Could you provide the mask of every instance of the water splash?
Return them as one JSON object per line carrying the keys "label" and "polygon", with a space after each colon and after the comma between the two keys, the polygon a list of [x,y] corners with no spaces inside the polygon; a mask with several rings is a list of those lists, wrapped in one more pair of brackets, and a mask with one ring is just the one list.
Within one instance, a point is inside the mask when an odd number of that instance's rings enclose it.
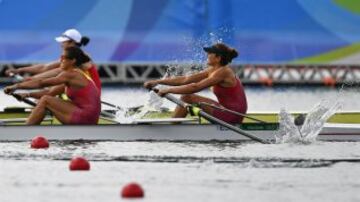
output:
{"label": "water splash", "polygon": [[210,31],[198,37],[194,37],[184,36],[181,40],[183,47],[179,51],[183,54],[182,56],[183,60],[179,60],[179,56],[177,55],[173,56],[173,60],[169,62],[167,66],[172,67],[176,69],[176,76],[183,75],[190,75],[194,73],[198,72],[202,70],[206,67],[206,54],[203,49],[203,47],[212,45],[216,43],[222,43],[226,41],[230,41],[231,37],[229,38],[232,34],[234,32],[234,28],[222,27]]}
{"label": "water splash", "polygon": [[284,109],[280,109],[279,118],[280,128],[277,134],[275,135],[276,143],[298,143],[309,144],[315,142],[318,135],[325,123],[337,110],[341,108],[340,102],[336,102],[332,104],[326,101],[322,101],[313,108],[313,109],[309,111],[303,124],[299,126],[295,125],[294,121],[294,117]]}
{"label": "water splash", "polygon": [[[150,91],[148,94],[145,104],[137,109],[135,112],[131,112],[130,109],[122,110],[118,110],[116,113],[116,121],[117,121],[122,124],[134,123],[138,119],[140,119],[150,112],[151,112],[155,111],[160,112],[168,110],[161,106],[163,106],[163,100],[165,99],[157,95],[154,91]],[[172,77],[174,74],[173,70],[174,68],[169,67],[166,72],[164,76],[162,78]],[[156,88],[158,89],[162,89],[166,87],[163,85],[157,85]]]}
{"label": "water splash", "polygon": [[161,112],[169,110],[163,107],[163,98],[159,97],[155,92],[151,91],[152,92],[149,92],[147,100],[143,106],[140,106],[134,110],[131,108],[124,110],[118,110],[116,113],[115,117],[116,121],[122,124],[128,124],[136,122],[137,120],[142,118],[147,114],[150,112],[155,112],[153,111]]}

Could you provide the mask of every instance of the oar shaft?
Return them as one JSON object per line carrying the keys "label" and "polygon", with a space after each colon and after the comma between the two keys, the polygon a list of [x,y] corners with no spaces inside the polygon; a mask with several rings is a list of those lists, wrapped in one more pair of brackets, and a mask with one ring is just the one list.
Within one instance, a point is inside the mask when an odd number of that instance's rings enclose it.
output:
{"label": "oar shaft", "polygon": [[112,119],[116,117],[116,115],[105,111],[101,111],[100,113],[103,117],[112,118]]}
{"label": "oar shaft", "polygon": [[102,104],[112,107],[116,109],[124,111],[122,110],[125,110],[121,107],[110,103],[105,101],[101,101]]}
{"label": "oar shaft", "polygon": [[241,113],[227,109],[223,107],[219,107],[208,103],[200,102],[199,105],[203,105],[211,107],[217,109],[231,113],[236,115],[239,116],[247,118],[261,123],[268,123],[264,121],[256,118],[251,117],[242,113]]}
{"label": "oar shaft", "polygon": [[[234,126],[214,117],[200,109],[197,110],[200,112],[198,112],[200,116],[211,122],[218,124],[227,128],[237,133],[245,136],[253,140],[257,141],[261,143],[268,144],[269,142],[244,131],[239,128]],[[164,97],[178,105],[185,108],[189,108],[192,107],[192,106],[182,101],[174,96],[170,94],[165,94]],[[155,89],[151,89],[156,92],[159,90]]]}
{"label": "oar shaft", "polygon": [[23,98],[19,95],[15,93],[10,94],[18,100],[20,100],[25,103],[32,106],[36,106],[36,103],[27,98]]}
{"label": "oar shaft", "polygon": [[178,105],[185,108],[189,107],[190,105],[186,103],[181,100],[170,94],[167,94],[163,96],[168,99],[168,100],[173,102]]}
{"label": "oar shaft", "polygon": [[270,143],[266,141],[251,134],[246,132],[247,131],[242,130],[239,128],[225,122],[212,116],[205,112],[201,110],[200,111],[199,113],[201,117],[203,117],[209,121],[214,122],[227,128],[245,136],[253,140],[257,141],[261,143],[267,144]]}

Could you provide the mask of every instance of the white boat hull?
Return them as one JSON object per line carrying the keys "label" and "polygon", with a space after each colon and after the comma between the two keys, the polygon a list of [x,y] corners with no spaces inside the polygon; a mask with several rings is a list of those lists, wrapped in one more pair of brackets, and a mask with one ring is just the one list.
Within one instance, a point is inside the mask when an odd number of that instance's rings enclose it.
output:
{"label": "white boat hull", "polygon": [[[237,141],[250,140],[246,137],[221,126],[209,124],[204,125],[192,124],[178,124],[174,125],[168,124],[144,125],[128,124],[130,125],[104,125],[82,126],[71,126],[57,125],[47,126],[43,125],[39,126],[0,126],[0,141],[26,141],[31,140],[34,136],[41,135],[51,140],[94,140],[129,141],[147,140],[156,141],[209,141],[213,140],[224,141]],[[360,124],[326,124],[318,137],[319,140],[334,141],[360,141]],[[273,140],[277,130],[245,130],[250,134],[266,140]]]}

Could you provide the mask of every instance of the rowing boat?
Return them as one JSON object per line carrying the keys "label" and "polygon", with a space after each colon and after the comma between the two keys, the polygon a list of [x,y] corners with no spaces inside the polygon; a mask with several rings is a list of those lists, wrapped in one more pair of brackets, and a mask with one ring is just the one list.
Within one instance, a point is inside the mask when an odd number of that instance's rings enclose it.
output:
{"label": "rowing boat", "polygon": [[[109,122],[104,122],[98,125],[61,125],[57,124],[53,125],[46,123],[44,125],[32,126],[7,124],[0,125],[0,141],[27,141],[38,135],[42,135],[51,140],[72,140],[125,141],[137,141],[141,140],[160,141],[210,141],[214,140],[221,141],[238,141],[251,140],[247,137],[239,134],[227,128],[217,124],[204,123],[200,124],[198,118],[182,118],[178,119],[170,118],[149,118],[145,119],[138,119],[130,124],[116,124]],[[321,131],[318,137],[319,140],[332,141],[360,141],[360,124],[338,123],[327,123]],[[279,123],[255,123],[250,121],[235,126],[253,135],[268,141],[274,141],[275,136],[279,131]],[[29,112],[1,112],[0,116],[2,119],[5,115],[15,117],[26,117]],[[344,113],[339,113],[334,116],[346,117]],[[360,116],[359,112],[356,116]]]}
{"label": "rowing boat", "polygon": [[[168,124],[163,122],[159,123],[153,122],[152,124],[139,122],[134,124],[108,125],[93,125],[89,126],[71,125],[42,125],[36,126],[14,125],[7,126],[5,125],[0,126],[0,141],[27,141],[37,135],[42,135],[51,140],[100,140],[123,141],[151,140],[162,141],[209,141],[213,140],[224,141],[237,141],[250,140],[246,137],[238,134],[219,125],[213,124],[197,124],[189,123],[171,124],[177,120],[169,120]],[[360,124],[326,124],[317,139],[329,141],[360,141]],[[238,126],[243,130],[263,139],[273,141],[278,130],[278,123],[246,123]]]}
{"label": "rowing boat", "polygon": [[[355,124],[360,124],[360,111],[342,111],[336,113],[327,120],[328,123],[334,123]],[[30,111],[25,108],[19,107],[14,107],[10,108],[5,108],[5,110],[0,112],[0,121],[4,119],[19,118],[25,118],[29,115]],[[265,111],[263,112],[259,111],[257,112],[247,112],[247,116],[257,119],[262,120],[265,122],[271,122],[273,123],[278,122],[278,112],[273,112]],[[170,117],[172,112],[168,111],[169,112],[150,112],[145,116],[148,118],[166,118]],[[299,111],[290,113],[295,117],[301,114],[307,114],[303,111]],[[245,117],[243,121],[246,123],[252,123],[257,122],[251,119]],[[110,109],[108,112],[109,114],[114,113]]]}

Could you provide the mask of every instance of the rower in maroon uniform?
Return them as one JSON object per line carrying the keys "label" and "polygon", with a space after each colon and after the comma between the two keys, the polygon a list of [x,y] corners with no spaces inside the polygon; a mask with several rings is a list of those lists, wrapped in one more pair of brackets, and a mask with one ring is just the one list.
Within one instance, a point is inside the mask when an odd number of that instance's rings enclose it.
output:
{"label": "rower in maroon uniform", "polygon": [[[159,90],[158,94],[162,96],[168,93],[178,94],[182,94],[181,99],[183,101],[190,104],[199,103],[206,103],[220,107],[224,107],[230,110],[244,114],[247,112],[247,101],[245,92],[242,84],[239,78],[237,78],[233,70],[229,66],[233,59],[239,55],[236,50],[222,43],[219,43],[212,46],[203,48],[206,53],[207,51],[207,62],[208,68],[207,68],[201,72],[188,76],[183,76],[154,80],[144,83],[144,87],[149,88],[153,87],[158,84],[168,85],[173,87],[164,88]],[[218,118],[229,123],[241,123],[244,117],[206,105],[199,106],[206,112],[209,113]],[[211,87],[217,99],[217,101],[201,96],[194,94],[199,91]],[[173,117],[185,117],[187,114],[187,109],[177,106],[174,113]]]}
{"label": "rower in maroon uniform", "polygon": [[[85,63],[89,62],[90,58],[78,47],[67,47],[63,52],[61,59],[61,63],[60,67],[62,71],[55,77],[43,79],[34,79],[9,86],[4,89],[4,92],[9,94],[18,89],[35,89],[49,87],[53,87],[39,92],[24,93],[19,94],[22,98],[31,97],[39,99],[38,103],[31,113],[26,123],[30,125],[40,124],[45,116],[46,109],[50,110],[59,121],[64,124],[97,124],[100,114],[101,108],[100,95],[99,90],[96,85],[86,73],[81,69]],[[71,100],[63,100],[55,96],[64,93],[64,91]]]}
{"label": "rower in maroon uniform", "polygon": [[[47,64],[38,64],[26,67],[15,69],[9,69],[4,72],[8,75],[19,74],[27,73],[33,75],[25,80],[36,79],[41,79],[56,76],[61,72],[62,72],[60,66],[61,62],[59,59],[58,61],[54,61]],[[78,30],[74,29],[68,29],[61,35],[55,38],[55,39],[61,46],[63,50],[69,47],[82,47],[87,45],[90,41],[89,37],[83,36],[81,34]],[[90,60],[90,61],[84,64],[82,68],[85,72],[85,73],[89,75],[95,83],[98,88],[101,94],[101,81],[95,63]]]}

